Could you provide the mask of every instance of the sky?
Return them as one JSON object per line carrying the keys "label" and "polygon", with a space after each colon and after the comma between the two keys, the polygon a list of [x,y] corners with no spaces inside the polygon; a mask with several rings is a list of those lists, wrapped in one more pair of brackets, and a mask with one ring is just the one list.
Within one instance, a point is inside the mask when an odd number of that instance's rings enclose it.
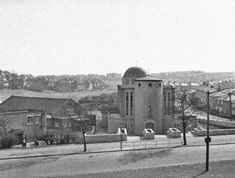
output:
{"label": "sky", "polygon": [[49,0],[0,0],[0,70],[6,70],[20,74],[46,75],[77,74],[86,74],[90,73],[103,74],[114,72],[123,74],[130,66],[138,66],[143,68],[149,73],[198,70],[209,72],[220,72],[235,71],[235,0]]}

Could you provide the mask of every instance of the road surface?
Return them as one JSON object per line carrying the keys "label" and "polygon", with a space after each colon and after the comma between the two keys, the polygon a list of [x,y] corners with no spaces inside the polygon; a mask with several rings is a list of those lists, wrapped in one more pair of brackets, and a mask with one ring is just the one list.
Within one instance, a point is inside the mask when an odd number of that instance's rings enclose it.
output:
{"label": "road surface", "polygon": [[[175,166],[201,163],[205,163],[205,146],[199,146],[195,147],[183,147],[168,149],[161,149],[142,151],[131,151],[113,152],[86,154],[82,154],[66,156],[61,156],[38,158],[11,160],[0,160],[0,177],[4,178],[7,177],[20,177],[24,178],[31,177],[60,177],[58,176],[66,177],[70,176],[81,177],[87,177],[87,174],[97,174],[101,175],[105,173],[110,173],[117,171],[129,171],[134,170],[138,171],[141,169],[154,169],[167,166]],[[234,143],[229,145],[218,145],[210,147],[210,162],[225,160],[235,160],[235,147]]]}

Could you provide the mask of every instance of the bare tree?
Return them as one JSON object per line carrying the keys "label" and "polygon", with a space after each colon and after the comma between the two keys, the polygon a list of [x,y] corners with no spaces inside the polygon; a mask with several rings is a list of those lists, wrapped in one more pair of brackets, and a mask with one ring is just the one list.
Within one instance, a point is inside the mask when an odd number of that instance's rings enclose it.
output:
{"label": "bare tree", "polygon": [[87,110],[82,107],[82,106],[77,103],[75,103],[75,104],[72,108],[68,109],[64,109],[64,110],[69,117],[70,119],[70,121],[72,124],[75,119],[80,122],[81,122],[81,129],[83,137],[84,148],[84,152],[86,152],[87,151],[86,146],[86,141],[85,136],[86,132],[89,119],[87,118],[89,118],[87,112]]}
{"label": "bare tree", "polygon": [[189,90],[185,89],[181,89],[176,92],[175,107],[175,112],[176,118],[180,119],[182,121],[183,135],[183,141],[184,145],[187,145],[186,134],[186,129],[189,122],[189,120],[192,116],[196,114],[197,108],[199,102],[198,98],[191,96]]}

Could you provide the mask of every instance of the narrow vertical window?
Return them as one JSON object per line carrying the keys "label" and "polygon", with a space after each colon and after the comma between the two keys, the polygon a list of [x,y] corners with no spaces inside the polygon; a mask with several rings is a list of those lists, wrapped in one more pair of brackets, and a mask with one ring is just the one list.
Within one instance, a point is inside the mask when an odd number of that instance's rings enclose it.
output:
{"label": "narrow vertical window", "polygon": [[135,79],[132,79],[132,85],[136,84],[135,83]]}
{"label": "narrow vertical window", "polygon": [[133,111],[133,92],[130,92],[130,114],[132,117]]}
{"label": "narrow vertical window", "polygon": [[167,107],[166,103],[167,105],[166,100],[166,93],[164,91],[164,114],[166,114]]}
{"label": "narrow vertical window", "polygon": [[168,93],[168,115],[172,114],[171,113],[171,93]]}
{"label": "narrow vertical window", "polygon": [[126,115],[129,115],[129,111],[128,113],[129,109],[129,94],[130,93],[126,92]]}

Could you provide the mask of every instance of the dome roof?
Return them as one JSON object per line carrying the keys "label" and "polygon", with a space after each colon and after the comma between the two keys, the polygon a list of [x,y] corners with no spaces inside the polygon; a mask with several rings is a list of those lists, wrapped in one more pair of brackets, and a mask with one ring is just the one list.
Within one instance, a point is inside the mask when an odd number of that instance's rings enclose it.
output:
{"label": "dome roof", "polygon": [[132,67],[128,69],[127,69],[125,73],[124,74],[123,78],[139,78],[146,77],[147,75],[147,74],[142,68],[138,67]]}

